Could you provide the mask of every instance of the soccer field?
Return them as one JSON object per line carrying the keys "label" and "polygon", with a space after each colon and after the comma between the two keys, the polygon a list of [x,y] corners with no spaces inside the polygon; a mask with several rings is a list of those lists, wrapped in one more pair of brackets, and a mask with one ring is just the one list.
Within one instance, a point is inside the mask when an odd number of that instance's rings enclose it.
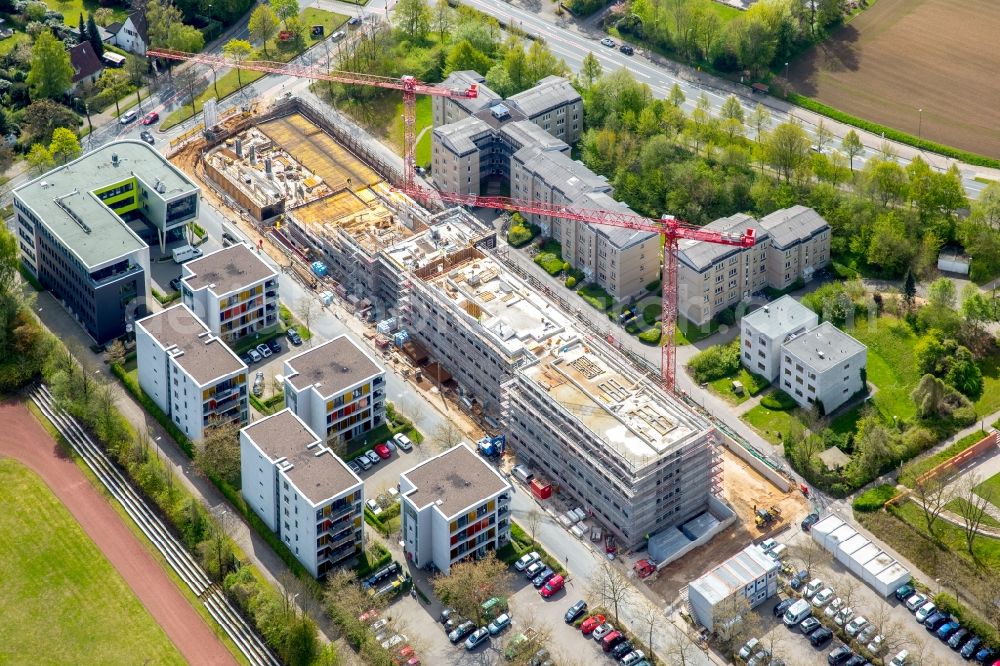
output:
{"label": "soccer field", "polygon": [[123,664],[184,664],[184,660],[169,639],[65,507],[30,469],[10,459],[0,459],[0,609],[0,663]]}

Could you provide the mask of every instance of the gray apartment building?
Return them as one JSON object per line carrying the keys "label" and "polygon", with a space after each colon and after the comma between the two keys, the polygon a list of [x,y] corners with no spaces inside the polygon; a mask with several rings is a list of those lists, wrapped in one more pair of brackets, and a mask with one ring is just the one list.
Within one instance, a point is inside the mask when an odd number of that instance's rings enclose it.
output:
{"label": "gray apartment building", "polygon": [[[466,100],[436,99],[432,155],[432,168],[435,184],[440,190],[465,194],[480,194],[484,182],[491,180],[509,184],[512,198],[596,209],[619,209],[630,213],[629,208],[611,197],[612,189],[606,180],[570,157],[570,144],[578,140],[582,130],[582,99],[569,82],[561,77],[549,76],[532,88],[502,101],[491,90],[473,106]],[[544,234],[562,242],[564,258],[616,298],[629,298],[658,278],[660,262],[659,238],[655,234],[575,222],[538,214],[526,214],[529,221],[540,226]],[[477,78],[474,72],[457,72],[444,83],[450,86],[466,86]]]}
{"label": "gray apartment building", "polygon": [[739,214],[713,221],[705,228],[727,232],[739,232],[752,227],[756,232],[757,243],[748,249],[698,241],[681,241],[679,246],[678,295],[679,313],[694,325],[705,325],[722,311],[748,299],[765,288],[785,289],[800,279],[808,282],[817,271],[830,263],[830,226],[815,210],[801,206],[776,211],[758,221],[746,214]]}
{"label": "gray apartment building", "polygon": [[125,333],[127,326],[146,314],[149,289],[150,242],[164,243],[198,215],[198,187],[150,146],[138,141],[117,141],[97,149],[14,190],[13,194],[19,250],[26,269],[60,300],[93,339],[101,344]]}

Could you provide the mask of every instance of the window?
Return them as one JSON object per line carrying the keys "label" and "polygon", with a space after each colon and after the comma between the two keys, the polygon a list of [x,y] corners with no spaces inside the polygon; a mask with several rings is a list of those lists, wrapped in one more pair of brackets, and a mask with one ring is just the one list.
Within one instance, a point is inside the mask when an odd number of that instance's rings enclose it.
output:
{"label": "window", "polygon": [[759,362],[757,364],[758,369],[762,371],[765,371],[766,369],[763,363]]}

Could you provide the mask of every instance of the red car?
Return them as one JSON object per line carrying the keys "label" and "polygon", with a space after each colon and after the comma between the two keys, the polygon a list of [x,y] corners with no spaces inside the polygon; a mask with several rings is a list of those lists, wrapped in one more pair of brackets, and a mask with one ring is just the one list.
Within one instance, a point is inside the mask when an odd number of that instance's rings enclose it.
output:
{"label": "red car", "polygon": [[564,587],[565,580],[563,576],[559,575],[556,575],[544,584],[540,591],[541,596],[545,598],[549,598]]}
{"label": "red car", "polygon": [[374,450],[378,456],[382,459],[388,459],[391,457],[391,453],[388,447],[385,443],[380,443],[375,446]]}
{"label": "red car", "polygon": [[589,635],[598,627],[606,622],[605,615],[598,614],[587,618],[581,625],[581,630],[584,635]]}
{"label": "red car", "polygon": [[142,118],[141,125],[150,125],[154,123],[159,120],[159,113],[155,111],[151,111]]}

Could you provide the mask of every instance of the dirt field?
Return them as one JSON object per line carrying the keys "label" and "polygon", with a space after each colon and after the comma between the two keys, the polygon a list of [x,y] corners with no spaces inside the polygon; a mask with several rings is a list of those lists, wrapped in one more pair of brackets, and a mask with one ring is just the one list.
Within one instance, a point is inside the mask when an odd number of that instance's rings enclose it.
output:
{"label": "dirt field", "polygon": [[[680,590],[691,581],[743,549],[753,541],[784,530],[785,526],[800,521],[809,511],[809,504],[798,492],[784,493],[740,459],[725,450],[723,454],[724,472],[724,497],[736,511],[738,519],[730,528],[718,535],[707,544],[693,551],[660,571],[650,588],[668,600],[676,598]],[[753,515],[753,504],[766,507],[777,506],[782,513],[783,521],[767,531],[757,529]]]}
{"label": "dirt field", "polygon": [[880,0],[871,8],[791,64],[790,75],[794,92],[807,95],[848,113],[945,144],[994,157],[1000,157],[1000,87],[995,80],[1000,67],[1000,50],[996,42],[1000,29],[1000,3],[995,0]]}
{"label": "dirt field", "polygon": [[41,477],[54,494],[69,510],[82,528],[117,571],[188,662],[194,664],[234,664],[235,660],[198,613],[194,610],[160,566],[146,550],[114,510],[70,459],[64,454],[27,409],[21,403],[0,403],[0,421],[4,426],[0,433],[0,455],[19,460]]}

